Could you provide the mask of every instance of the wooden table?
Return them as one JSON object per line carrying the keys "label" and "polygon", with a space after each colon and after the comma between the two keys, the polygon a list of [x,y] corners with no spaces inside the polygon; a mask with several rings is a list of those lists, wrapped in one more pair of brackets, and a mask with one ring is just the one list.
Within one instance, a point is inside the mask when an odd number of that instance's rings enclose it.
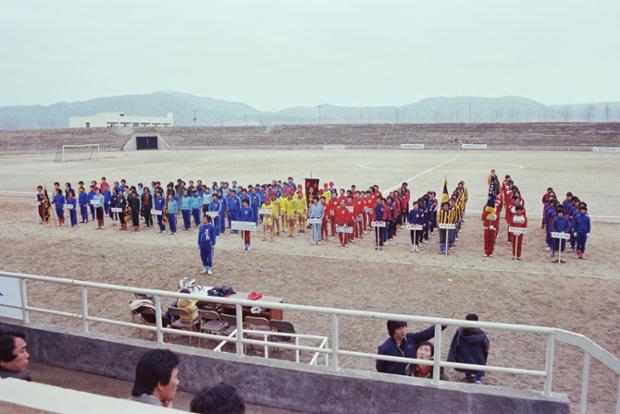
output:
{"label": "wooden table", "polygon": [[[212,306],[215,310],[216,306],[220,306],[223,313],[234,315],[236,314],[236,306],[232,304],[223,304],[209,301],[210,298],[218,298],[218,296],[209,296],[207,292],[213,287],[203,287],[203,290],[193,292],[194,294],[204,296],[206,300],[200,300],[198,304],[206,304]],[[264,317],[269,320],[274,319],[279,320],[283,319],[283,309],[273,309],[261,307],[261,312],[258,314],[252,314],[250,306],[243,306],[243,317],[250,316],[255,316]],[[284,302],[283,298],[272,296],[262,295],[264,296],[258,300],[260,301],[278,303],[282,303]],[[242,299],[247,300],[249,292],[236,292],[236,293],[223,297],[229,299]]]}

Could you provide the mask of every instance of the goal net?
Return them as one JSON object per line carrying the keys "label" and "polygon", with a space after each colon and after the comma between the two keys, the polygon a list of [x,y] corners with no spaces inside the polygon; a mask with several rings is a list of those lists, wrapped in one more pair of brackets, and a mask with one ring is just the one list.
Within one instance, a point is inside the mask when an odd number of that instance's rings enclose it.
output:
{"label": "goal net", "polygon": [[55,158],[55,162],[63,162],[85,160],[89,160],[98,159],[100,150],[99,144],[81,144],[79,145],[60,145],[57,151]]}

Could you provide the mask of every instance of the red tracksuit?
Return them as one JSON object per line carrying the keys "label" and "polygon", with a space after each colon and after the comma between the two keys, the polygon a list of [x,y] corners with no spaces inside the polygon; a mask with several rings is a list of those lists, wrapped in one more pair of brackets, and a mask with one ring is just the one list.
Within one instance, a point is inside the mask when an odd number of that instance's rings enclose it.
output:
{"label": "red tracksuit", "polygon": [[[335,221],[336,225],[341,226],[348,226],[351,219],[351,214],[348,209],[344,206],[338,206],[335,212]],[[348,234],[344,233],[339,233],[340,242],[342,246],[346,246],[348,241]]]}
{"label": "red tracksuit", "polygon": [[[515,227],[520,227],[527,228],[527,218],[524,209],[522,214],[516,213],[511,216],[511,221],[508,226]],[[512,240],[512,248],[513,256],[520,258],[522,253],[522,247],[524,235],[520,234],[521,235],[513,235]]]}
{"label": "red tracksuit", "polygon": [[334,236],[336,235],[335,227],[336,225],[335,217],[337,208],[338,208],[339,203],[337,198],[333,196],[327,204],[327,209],[326,214],[329,219],[330,227],[331,231],[331,235]]}
{"label": "red tracksuit", "polygon": [[355,229],[354,234],[355,232],[355,237],[362,238],[363,234],[363,229],[364,207],[364,202],[361,198],[354,201],[354,213]]}
{"label": "red tracksuit", "polygon": [[486,205],[482,212],[482,219],[484,230],[484,251],[486,256],[492,255],[494,251],[495,240],[496,234],[495,221],[497,220],[497,216],[489,217],[486,210]]}

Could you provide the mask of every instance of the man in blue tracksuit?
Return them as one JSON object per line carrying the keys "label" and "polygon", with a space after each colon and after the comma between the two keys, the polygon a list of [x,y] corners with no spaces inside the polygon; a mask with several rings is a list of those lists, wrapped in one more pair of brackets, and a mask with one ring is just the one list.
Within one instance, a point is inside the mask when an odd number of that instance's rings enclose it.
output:
{"label": "man in blue tracksuit", "polygon": [[175,236],[177,228],[177,218],[176,216],[180,209],[178,198],[173,196],[172,194],[169,194],[167,203],[168,213],[167,217],[169,222],[170,234]]}
{"label": "man in blue tracksuit", "polygon": [[112,194],[108,186],[102,192],[102,194],[104,198],[104,203],[103,205],[104,209],[104,213],[108,215],[110,214],[110,202]]}
{"label": "man in blue tracksuit", "polygon": [[217,195],[218,194],[213,194],[211,203],[209,205],[209,212],[218,212],[218,215],[213,218],[213,224],[215,228],[216,236],[220,236],[219,235],[221,231],[221,226],[220,221],[223,215],[222,210],[222,205]]}
{"label": "man in blue tracksuit", "polygon": [[585,251],[587,238],[589,233],[591,229],[590,224],[590,219],[587,212],[587,207],[586,203],[581,203],[579,207],[579,212],[575,214],[572,224],[572,228],[571,231],[574,235],[576,240],[576,258],[583,259],[583,254]]}
{"label": "man in blue tracksuit", "polygon": [[194,221],[195,226],[197,227],[201,225],[201,219],[200,221],[201,213],[201,209],[202,201],[200,196],[196,190],[194,190],[191,197],[191,210]]}
{"label": "man in blue tracksuit", "polygon": [[198,245],[203,266],[203,273],[212,274],[213,262],[213,248],[216,243],[216,235],[215,228],[212,223],[212,220],[210,216],[203,216],[201,225],[198,232]]}
{"label": "man in blue tracksuit", "polygon": [[[407,333],[407,322],[401,321],[389,320],[387,323],[388,332],[390,336],[382,345],[378,347],[378,354],[383,355],[408,358],[416,358],[416,353],[419,343],[433,338],[435,333],[435,327],[432,326],[422,331],[414,333]],[[406,368],[409,363],[378,360],[376,362],[376,369],[378,372],[402,375],[406,375]],[[445,329],[446,325],[441,328]]]}
{"label": "man in blue tracksuit", "polygon": [[[428,218],[428,210],[425,212],[419,208],[419,202],[417,201],[413,203],[413,206],[408,215],[408,223],[414,225],[423,225]],[[418,253],[419,251],[419,245],[423,237],[425,232],[420,230],[418,231],[410,230],[411,242],[412,244],[411,251]]]}
{"label": "man in blue tracksuit", "polygon": [[191,228],[192,201],[192,199],[189,195],[186,189],[181,197],[181,213],[183,221],[185,231],[189,231]]}

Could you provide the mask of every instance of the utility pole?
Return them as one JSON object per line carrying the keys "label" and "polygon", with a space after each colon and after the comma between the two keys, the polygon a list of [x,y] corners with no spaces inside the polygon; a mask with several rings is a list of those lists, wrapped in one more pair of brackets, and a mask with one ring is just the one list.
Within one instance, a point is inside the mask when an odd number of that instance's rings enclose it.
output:
{"label": "utility pole", "polygon": [[194,109],[193,110],[193,125],[195,128],[197,119],[197,114],[198,110]]}
{"label": "utility pole", "polygon": [[321,113],[321,106],[319,103],[318,108],[318,122],[320,125],[322,121],[321,118],[322,114]]}
{"label": "utility pole", "polygon": [[472,114],[471,109],[471,102],[469,102],[469,123],[471,123],[472,122],[471,115]]}

